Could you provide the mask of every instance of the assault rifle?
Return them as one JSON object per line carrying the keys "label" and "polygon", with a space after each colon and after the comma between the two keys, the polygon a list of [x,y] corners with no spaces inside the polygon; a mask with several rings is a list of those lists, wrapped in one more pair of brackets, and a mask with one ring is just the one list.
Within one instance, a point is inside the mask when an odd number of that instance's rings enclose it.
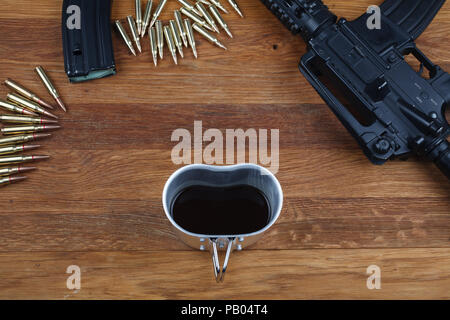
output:
{"label": "assault rifle", "polygon": [[[308,51],[301,59],[299,68],[303,74],[357,141],[369,159],[375,164],[384,164],[388,159],[405,158],[412,154],[432,160],[450,180],[450,145],[447,138],[450,133],[450,128],[445,116],[445,110],[450,101],[450,75],[432,62],[415,46],[415,39],[427,28],[446,0],[387,0],[380,7],[380,28],[374,28],[369,22],[373,15],[367,12],[352,22],[343,18],[339,19],[319,0],[261,0],[271,10],[292,33],[301,35],[307,43]],[[417,71],[405,59],[409,54],[421,63]]]}

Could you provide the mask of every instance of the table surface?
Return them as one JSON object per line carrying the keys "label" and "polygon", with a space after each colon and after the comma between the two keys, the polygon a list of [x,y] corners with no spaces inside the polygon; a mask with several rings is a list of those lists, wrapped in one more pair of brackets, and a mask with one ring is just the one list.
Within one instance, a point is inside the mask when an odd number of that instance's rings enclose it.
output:
{"label": "table surface", "polygon": [[[195,60],[188,49],[178,67],[173,64],[167,50],[157,69],[152,65],[148,39],[143,42],[144,53],[133,58],[117,34],[113,37],[118,74],[113,77],[76,85],[69,84],[64,73],[60,31],[61,6],[59,1],[3,0],[0,12],[0,76],[12,78],[51,101],[32,69],[37,65],[44,65],[70,110],[66,115],[59,111],[63,128],[50,139],[41,142],[40,154],[49,154],[53,159],[38,164],[39,170],[29,174],[29,181],[3,188],[0,192],[0,299],[30,298],[74,299],[95,298],[191,299],[378,298],[450,298],[450,185],[432,164],[415,160],[390,162],[383,166],[372,166],[352,138],[299,72],[297,66],[307,47],[300,38],[291,35],[258,0],[239,0],[246,19],[241,19],[233,12],[225,16],[235,37],[231,39],[219,36],[230,50],[223,51],[197,36],[199,59]],[[179,128],[194,131],[194,121],[202,121],[203,129],[280,129],[280,166],[277,175],[285,194],[285,206],[277,223],[251,248],[233,254],[225,283],[218,285],[213,279],[210,257],[207,253],[191,250],[178,240],[162,209],[161,195],[165,180],[180,166],[171,162],[172,132]],[[450,4],[446,4],[427,31],[419,38],[418,45],[432,61],[450,71]],[[374,1],[331,1],[325,1],[337,15],[355,19]],[[366,268],[374,264],[381,268],[382,290],[368,290]],[[81,290],[68,290],[66,269],[70,264],[81,267]],[[134,1],[114,1],[112,19],[122,19],[134,12]],[[166,22],[178,4],[171,0],[162,17]],[[3,97],[7,91],[3,85],[0,92]]]}

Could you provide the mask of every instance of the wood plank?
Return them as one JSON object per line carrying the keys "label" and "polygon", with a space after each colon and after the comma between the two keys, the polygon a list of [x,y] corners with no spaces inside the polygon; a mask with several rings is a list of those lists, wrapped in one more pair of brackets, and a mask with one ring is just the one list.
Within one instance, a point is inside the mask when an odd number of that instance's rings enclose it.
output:
{"label": "wood plank", "polygon": [[[300,92],[295,94],[301,103],[282,103],[272,98],[261,105],[252,100],[249,104],[239,98],[231,104],[199,104],[154,103],[146,98],[117,96],[112,104],[96,102],[97,97],[108,98],[108,93],[103,91],[111,86],[93,82],[69,88],[83,88],[71,92],[68,97],[76,101],[71,107],[70,115],[61,121],[65,129],[46,142],[42,152],[52,154],[53,160],[39,164],[39,171],[31,174],[32,180],[26,183],[10,187],[1,191],[9,201],[0,204],[0,216],[11,217],[3,235],[9,239],[3,249],[32,248],[39,250],[72,250],[69,239],[77,239],[77,250],[116,250],[120,248],[137,248],[147,251],[160,242],[160,234],[171,241],[171,248],[185,248],[174,239],[169,225],[164,219],[160,199],[165,180],[178,167],[170,161],[170,149],[176,144],[169,141],[171,134],[176,128],[186,128],[192,132],[194,120],[202,120],[204,129],[211,128],[257,128],[280,129],[280,170],[278,176],[283,186],[289,207],[282,212],[286,226],[274,240],[260,245],[261,248],[343,247],[350,246],[373,247],[397,247],[406,242],[408,246],[448,246],[448,229],[431,226],[448,226],[449,220],[445,213],[450,204],[449,185],[433,165],[419,162],[391,162],[382,167],[371,166],[352,138],[323,103],[313,104],[304,103]],[[371,236],[362,238],[358,232],[348,232],[344,226],[360,225],[360,218],[353,212],[371,212],[377,209],[383,213],[372,222]],[[340,228],[328,234],[310,233],[311,224],[327,230],[320,217],[329,212],[338,212]],[[426,220],[426,238],[409,236],[407,241],[398,235],[411,233],[413,221]],[[314,206],[309,210],[310,224],[298,224],[289,212],[293,208],[294,212],[304,211],[312,202]],[[409,214],[402,220],[410,222],[391,228],[384,220],[396,212],[399,216],[404,210]],[[172,72],[156,81],[165,87],[174,76],[192,77],[176,68],[171,68]],[[280,239],[291,239],[289,233],[299,236],[306,231],[315,239],[307,242],[280,242]],[[32,232],[17,238],[14,233],[19,229],[32,230],[47,240],[34,242]],[[166,89],[150,86],[152,101],[161,91],[169,98],[170,86]],[[146,83],[131,72],[124,72],[127,81],[141,85]],[[105,240],[91,241],[93,230],[92,225]],[[53,237],[55,230],[62,230],[68,241],[61,241],[60,237]],[[255,15],[270,17],[258,3]],[[144,69],[143,61],[130,59],[130,63]],[[122,2],[117,11],[128,12],[121,5],[131,6],[129,2]],[[278,68],[266,68],[264,72],[277,72]],[[92,94],[102,87],[102,95]],[[162,232],[153,232],[154,227],[162,228]],[[135,235],[136,227],[140,230],[138,240]],[[383,229],[383,238],[375,236]],[[121,226],[127,226],[125,230],[116,231]],[[28,71],[27,78],[36,77]],[[114,81],[115,77],[100,81]],[[203,93],[194,89],[194,95]],[[198,74],[205,74],[204,70],[198,70]],[[129,95],[128,89],[120,92]],[[77,233],[69,231],[66,224]],[[286,38],[280,30],[280,38]],[[191,92],[183,87],[182,92]]]}
{"label": "wood plank", "polygon": [[[265,234],[264,238],[253,246],[249,250],[262,249],[270,250],[279,249],[333,248],[449,247],[450,231],[450,223],[448,217],[448,206],[436,204],[436,199],[422,198],[407,199],[403,198],[392,199],[362,198],[346,199],[286,198],[283,212],[278,222]],[[177,239],[170,224],[164,214],[160,200],[130,200],[126,199],[80,200],[61,200],[56,202],[36,201],[36,209],[27,208],[27,200],[16,201],[14,205],[23,210],[2,212],[2,231],[0,252],[17,251],[84,251],[151,250],[157,249],[187,250],[186,246]],[[414,212],[405,211],[406,206],[416,208]],[[53,208],[66,208],[57,211]]]}
{"label": "wood plank", "polygon": [[[233,13],[225,16],[235,36],[233,40],[220,36],[229,48],[227,53],[198,37],[199,60],[194,60],[189,49],[177,68],[167,56],[156,69],[152,65],[148,41],[144,41],[144,53],[137,58],[131,57],[118,35],[113,36],[118,76],[76,85],[70,85],[64,72],[60,34],[61,4],[50,0],[3,0],[0,22],[3,31],[0,41],[0,76],[12,78],[51,101],[32,69],[39,64],[45,67],[70,110],[60,119],[64,129],[42,142],[40,153],[52,155],[51,161],[39,163],[39,170],[29,174],[31,180],[0,190],[0,298],[197,298],[290,298],[370,298],[449,298],[450,184],[432,164],[416,160],[390,162],[383,166],[372,166],[355,142],[298,70],[298,61],[307,50],[301,38],[290,35],[280,23],[258,0],[239,0],[246,17],[242,19]],[[202,120],[204,129],[280,129],[280,167],[277,175],[285,192],[285,206],[277,224],[255,246],[234,255],[227,282],[218,289],[212,280],[210,260],[207,254],[190,250],[177,239],[162,209],[161,194],[166,179],[181,166],[171,163],[171,149],[177,144],[170,139],[174,129],[185,128],[192,132],[195,120]],[[416,43],[433,62],[450,71],[450,42],[445,40],[450,32],[450,4],[446,3],[434,21]],[[337,15],[355,19],[375,1],[325,1]],[[83,289],[75,294],[65,288],[65,268],[71,264],[80,264],[83,272]],[[365,270],[369,264],[381,265],[383,272],[382,291],[367,291]],[[134,12],[134,1],[114,1],[112,19],[123,19]],[[177,7],[176,1],[170,1],[162,19],[171,19],[171,9]],[[0,99],[8,92],[4,86],[0,86]],[[178,271],[187,265],[197,267],[192,270]]]}
{"label": "wood plank", "polygon": [[[12,186],[5,190],[5,197],[12,200],[39,195],[52,197],[51,190],[60,198],[66,198],[135,199],[145,200],[145,195],[160,199],[163,187],[172,172],[181,166],[171,163],[170,152],[157,149],[144,151],[136,150],[117,151],[113,153],[106,151],[73,152],[69,151],[49,151],[55,160],[39,164],[39,171],[29,174],[36,178],[28,182]],[[301,152],[295,151],[280,154],[292,157],[281,163],[279,178],[287,196],[328,198],[393,197],[416,198],[417,188],[424,186],[429,187],[420,192],[420,197],[434,197],[448,200],[448,189],[439,172],[430,164],[415,162],[394,162],[382,167],[373,167],[362,155],[349,153],[349,158],[336,160],[330,163],[327,159],[332,156],[333,152],[305,150]],[[114,184],[130,184],[137,189],[117,189]],[[67,189],[54,190],[53,182],[65,185]],[[352,184],[342,184],[349,179],[356,179]],[[406,175],[403,170],[410,169],[411,175]],[[357,168],[361,170],[355,174],[350,170]],[[159,163],[158,165],[149,167],[149,163]],[[320,170],[327,170],[319,175]]]}
{"label": "wood plank", "polygon": [[[9,0],[0,16],[1,24],[10,31],[4,34],[3,58],[6,63],[0,65],[0,74],[13,76],[34,88],[39,88],[32,70],[36,63],[46,66],[69,105],[85,101],[88,94],[90,103],[111,103],[138,101],[146,104],[151,96],[151,103],[184,104],[188,93],[190,103],[204,104],[206,100],[210,104],[233,103],[277,104],[290,103],[323,103],[320,98],[298,71],[297,66],[300,58],[306,51],[305,45],[300,38],[290,35],[278,21],[259,1],[249,0],[242,1],[242,7],[246,8],[246,19],[240,19],[235,13],[227,16],[236,38],[227,42],[230,48],[225,54],[222,49],[214,47],[198,36],[200,60],[192,59],[191,53],[187,52],[187,58],[183,59],[180,66],[174,67],[170,59],[164,59],[158,68],[153,67],[147,41],[144,41],[144,54],[136,58],[128,54],[128,50],[117,35],[113,38],[119,72],[115,77],[75,86],[68,84],[62,65],[60,30],[60,6],[35,4],[18,7],[16,1]],[[449,33],[450,23],[442,19],[434,23],[419,40],[419,47],[436,63],[449,71],[450,67],[448,54],[450,43],[440,40]],[[113,18],[123,18],[128,14],[134,14],[132,2],[124,1],[114,5]],[[338,1],[332,8],[344,5],[343,13],[350,8],[361,14],[371,1],[359,1],[352,5],[348,4],[344,1]],[[450,7],[446,4],[439,16],[444,16],[450,11]],[[163,20],[171,18],[170,10],[166,10]],[[26,51],[24,47],[23,34],[27,34]],[[100,86],[103,94],[95,94]],[[22,24],[18,18],[27,22]]]}
{"label": "wood plank", "polygon": [[[450,285],[450,249],[384,249],[380,250],[329,250],[257,251],[233,253],[226,280],[223,284],[216,284],[213,278],[209,254],[200,252],[122,252],[26,253],[0,253],[0,268],[2,275],[0,282],[0,299],[7,299],[13,297],[25,299],[228,299],[414,299],[450,299]],[[71,291],[66,288],[66,268],[74,264],[81,268],[81,290]],[[368,290],[366,270],[371,264],[381,268],[381,290]]]}

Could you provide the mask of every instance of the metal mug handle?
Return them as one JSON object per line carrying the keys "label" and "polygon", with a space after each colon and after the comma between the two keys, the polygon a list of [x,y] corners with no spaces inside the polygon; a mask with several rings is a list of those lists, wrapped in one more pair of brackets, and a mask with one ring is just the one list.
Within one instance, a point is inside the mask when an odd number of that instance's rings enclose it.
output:
{"label": "metal mug handle", "polygon": [[220,241],[226,240],[227,246],[226,253],[223,265],[221,268],[218,253],[218,249],[217,247],[219,242],[219,238],[210,238],[209,240],[214,272],[216,280],[219,283],[224,281],[225,274],[227,269],[231,253],[232,252],[234,243],[236,238],[232,238],[220,239]]}

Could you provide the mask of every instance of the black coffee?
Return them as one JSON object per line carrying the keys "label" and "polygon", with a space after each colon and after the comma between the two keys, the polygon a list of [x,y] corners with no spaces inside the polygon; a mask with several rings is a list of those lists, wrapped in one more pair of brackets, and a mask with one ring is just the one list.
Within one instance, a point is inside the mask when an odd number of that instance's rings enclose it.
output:
{"label": "black coffee", "polygon": [[269,204],[264,194],[254,187],[246,185],[238,185],[240,186],[224,187],[191,186],[181,191],[175,199],[172,206],[172,215],[176,223],[184,229],[190,232],[208,235],[234,235],[252,233],[260,230],[268,224],[269,220]]}

